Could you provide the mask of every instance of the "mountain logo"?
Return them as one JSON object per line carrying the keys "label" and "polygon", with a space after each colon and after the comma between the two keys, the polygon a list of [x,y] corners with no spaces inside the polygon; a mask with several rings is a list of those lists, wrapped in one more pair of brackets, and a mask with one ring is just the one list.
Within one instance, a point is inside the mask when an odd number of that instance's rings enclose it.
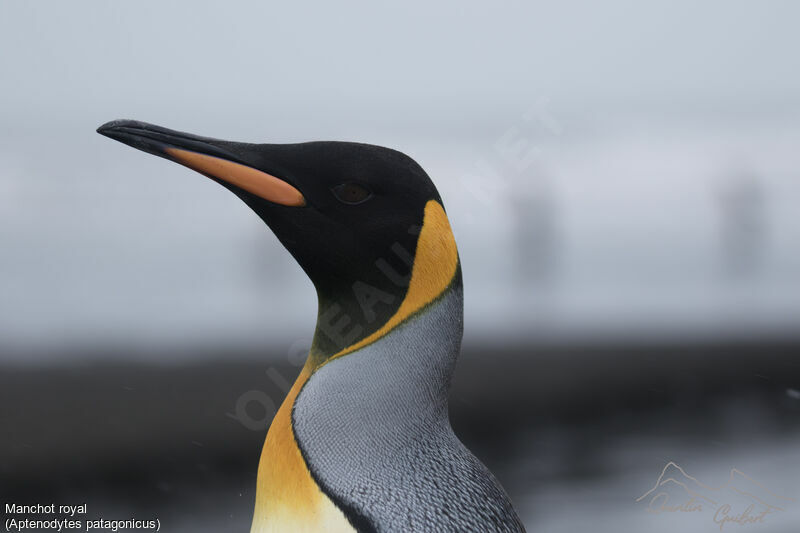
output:
{"label": "mountain logo", "polygon": [[767,515],[784,511],[787,505],[793,503],[793,499],[775,493],[759,482],[737,469],[732,467],[725,483],[718,486],[707,485],[689,474],[680,466],[671,460],[663,468],[654,485],[634,501],[647,505],[645,509],[650,514],[675,513],[693,513],[710,515],[721,531],[728,524],[747,525],[766,522]]}

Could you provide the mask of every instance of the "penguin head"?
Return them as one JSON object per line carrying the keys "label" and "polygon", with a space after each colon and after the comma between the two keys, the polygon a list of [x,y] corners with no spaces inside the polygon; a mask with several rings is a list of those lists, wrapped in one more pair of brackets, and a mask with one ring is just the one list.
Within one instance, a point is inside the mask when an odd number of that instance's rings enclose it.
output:
{"label": "penguin head", "polygon": [[315,334],[315,348],[321,353],[330,355],[377,330],[398,310],[408,289],[417,253],[417,245],[426,215],[431,209],[442,210],[440,197],[430,178],[414,160],[402,153],[388,148],[352,142],[311,142],[292,144],[255,144],[225,141],[179,132],[137,121],[118,120],[102,125],[97,131],[101,134],[149,153],[180,163],[218,182],[242,199],[270,228],[307,274],[316,288],[319,300],[318,328],[324,318],[331,326],[330,331]]}

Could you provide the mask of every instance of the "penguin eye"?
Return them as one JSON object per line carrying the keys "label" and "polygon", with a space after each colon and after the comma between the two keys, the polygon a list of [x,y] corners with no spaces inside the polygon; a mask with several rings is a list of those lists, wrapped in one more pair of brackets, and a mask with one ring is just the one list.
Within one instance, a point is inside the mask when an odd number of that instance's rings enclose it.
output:
{"label": "penguin eye", "polygon": [[350,182],[338,185],[332,188],[332,191],[336,198],[342,202],[349,205],[359,204],[369,199],[372,195],[371,191],[361,185]]}

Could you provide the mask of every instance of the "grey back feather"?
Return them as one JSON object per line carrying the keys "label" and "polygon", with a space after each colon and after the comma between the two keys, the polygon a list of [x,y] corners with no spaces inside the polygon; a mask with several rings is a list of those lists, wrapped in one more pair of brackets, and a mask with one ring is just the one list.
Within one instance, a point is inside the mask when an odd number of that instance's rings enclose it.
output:
{"label": "grey back feather", "polygon": [[463,325],[463,303],[461,287],[451,287],[445,294],[418,314],[371,345],[325,364],[307,382],[296,400],[293,412],[293,426],[299,446],[316,481],[359,531],[393,532],[434,531],[520,532],[524,529],[504,490],[489,471],[456,437],[449,424],[447,398],[451,377],[460,348]]}

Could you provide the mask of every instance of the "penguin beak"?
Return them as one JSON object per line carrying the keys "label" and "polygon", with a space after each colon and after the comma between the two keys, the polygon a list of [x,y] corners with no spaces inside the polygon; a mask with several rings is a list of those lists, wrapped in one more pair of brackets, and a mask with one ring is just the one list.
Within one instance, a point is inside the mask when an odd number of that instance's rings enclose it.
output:
{"label": "penguin beak", "polygon": [[246,163],[239,156],[248,145],[213,139],[180,132],[142,122],[130,120],[115,120],[101,126],[96,130],[100,134],[146,152],[181,164],[213,179],[239,188],[270,202],[285,206],[300,207],[306,205],[305,198],[299,190],[286,181]]}

